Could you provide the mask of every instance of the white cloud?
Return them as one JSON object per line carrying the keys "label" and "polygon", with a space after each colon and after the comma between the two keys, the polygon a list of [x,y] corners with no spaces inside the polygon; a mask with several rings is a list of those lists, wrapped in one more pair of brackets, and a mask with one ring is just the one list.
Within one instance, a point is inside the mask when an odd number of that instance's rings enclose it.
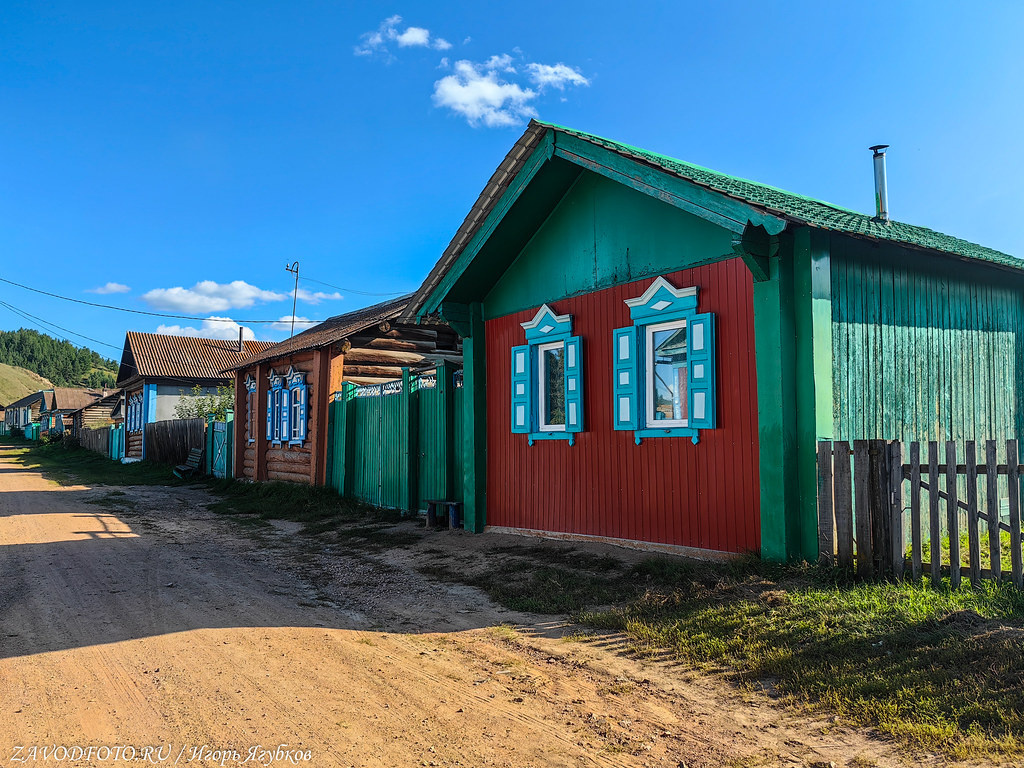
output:
{"label": "white cloud", "polygon": [[439,69],[447,69],[450,63],[448,57],[442,57],[437,67]]}
{"label": "white cloud", "polygon": [[516,73],[516,68],[512,66],[513,58],[510,54],[502,54],[500,55],[493,55],[484,63],[483,68],[489,70],[500,70],[507,73]]}
{"label": "white cloud", "polygon": [[126,293],[131,290],[129,286],[114,282],[109,282],[104,285],[96,288],[86,290],[87,293],[91,293],[105,295],[109,294]]}
{"label": "white cloud", "polygon": [[[433,99],[436,106],[447,108],[465,117],[471,126],[503,127],[517,125],[538,114],[534,103],[549,87],[563,92],[568,86],[586,86],[591,83],[580,71],[561,62],[553,65],[526,62],[520,67],[523,57],[520,49],[514,48],[514,54],[496,54],[481,62],[461,60],[454,63],[454,73],[435,81]],[[534,84],[534,88],[520,82],[520,70],[525,70],[525,76]]]}
{"label": "white cloud", "polygon": [[365,33],[360,36],[360,43],[354,47],[354,54],[358,56],[369,56],[380,54],[391,60],[393,57],[389,50],[389,44],[395,42],[399,48],[414,47],[426,47],[438,50],[449,50],[452,44],[443,38],[433,37],[426,27],[409,26],[401,30],[402,16],[394,15],[383,20],[377,30]]}
{"label": "white cloud", "polygon": [[154,289],[142,295],[143,299],[154,308],[200,314],[204,313],[221,312],[229,309],[250,307],[258,302],[278,301],[288,298],[287,294],[264,290],[240,280],[222,284],[208,280],[199,282],[189,289],[178,287]]}
{"label": "white cloud", "polygon": [[581,86],[588,86],[591,82],[576,69],[561,62],[553,65],[530,63],[526,65],[530,80],[541,89],[552,87],[563,91],[566,85]]}
{"label": "white cloud", "polygon": [[229,318],[212,316],[203,320],[200,329],[191,326],[171,325],[160,325],[156,330],[157,334],[219,339],[237,340],[239,335],[239,329],[242,328],[244,340],[254,340],[255,336],[251,328],[241,326]]}
{"label": "white cloud", "polygon": [[340,300],[345,297],[337,291],[332,293],[320,292],[312,292],[299,288],[296,295],[299,300],[312,304],[317,304],[322,301],[327,300]]}
{"label": "white cloud", "polygon": [[[284,315],[276,322],[269,324],[270,328],[283,331],[290,331],[292,327],[292,315]],[[318,323],[309,320],[309,318],[298,316],[294,316],[295,321],[294,326],[296,333],[314,326]]]}
{"label": "white cloud", "polygon": [[464,116],[471,125],[476,126],[482,123],[488,127],[500,127],[516,125],[538,114],[529,103],[538,95],[534,91],[504,79],[495,68],[491,68],[466,60],[459,60],[454,65],[455,72],[435,82],[433,99],[436,106],[448,108]]}
{"label": "white cloud", "polygon": [[430,40],[430,34],[429,30],[421,27],[414,27],[410,26],[395,38],[400,47],[419,46],[425,46],[429,44]]}

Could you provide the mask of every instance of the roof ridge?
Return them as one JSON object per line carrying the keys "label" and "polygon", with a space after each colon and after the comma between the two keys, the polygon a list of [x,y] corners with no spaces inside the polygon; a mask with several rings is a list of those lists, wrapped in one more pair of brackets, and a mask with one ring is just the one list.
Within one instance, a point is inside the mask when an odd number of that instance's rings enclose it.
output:
{"label": "roof ridge", "polygon": [[743,183],[748,184],[829,207],[845,213],[860,215],[868,215],[861,212],[833,203],[762,182],[731,174],[671,156],[605,137],[581,131],[562,125],[535,120],[538,124],[574,135],[584,139],[610,144],[625,148],[642,156],[647,156],[662,159],[703,172]]}
{"label": "roof ridge", "polygon": [[[640,162],[647,162],[720,194],[736,198],[764,209],[775,211],[811,226],[856,236],[861,236],[927,249],[1024,270],[1024,261],[1008,253],[923,226],[895,220],[883,222],[869,214],[841,207],[835,204],[759,182],[728,174],[620,142],[557,124],[534,120],[533,124],[567,134],[633,158]],[[710,178],[700,179],[701,174]],[[724,182],[720,187],[715,181]]]}

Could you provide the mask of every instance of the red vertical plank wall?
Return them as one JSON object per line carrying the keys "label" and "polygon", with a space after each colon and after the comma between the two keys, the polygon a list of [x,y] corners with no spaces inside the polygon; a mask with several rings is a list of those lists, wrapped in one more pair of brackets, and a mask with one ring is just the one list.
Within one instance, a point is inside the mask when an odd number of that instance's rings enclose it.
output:
{"label": "red vertical plank wall", "polygon": [[699,286],[698,310],[716,314],[718,385],[718,429],[701,431],[697,446],[688,438],[647,438],[636,446],[633,432],[613,430],[612,330],[631,324],[624,300],[637,297],[654,281],[650,278],[550,303],[555,312],[573,315],[573,332],[583,338],[585,432],[578,435],[574,447],[566,441],[538,441],[530,447],[525,435],[510,433],[510,347],[525,342],[521,323],[532,319],[537,308],[486,321],[487,387],[487,521],[489,525],[616,538],[730,552],[758,550],[760,542],[756,379],[751,275],[740,259],[733,259],[665,275],[675,287]]}

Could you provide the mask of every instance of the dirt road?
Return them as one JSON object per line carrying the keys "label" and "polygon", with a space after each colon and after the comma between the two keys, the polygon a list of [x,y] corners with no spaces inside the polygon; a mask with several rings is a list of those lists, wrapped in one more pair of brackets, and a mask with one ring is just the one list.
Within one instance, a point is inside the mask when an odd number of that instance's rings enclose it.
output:
{"label": "dirt road", "polygon": [[0,767],[27,765],[103,766],[133,761],[138,764],[375,766],[562,766],[903,765],[886,745],[856,733],[844,732],[783,712],[762,695],[740,694],[718,680],[695,676],[664,662],[631,660],[613,635],[567,643],[563,624],[503,611],[469,588],[430,584],[397,555],[333,551],[288,525],[256,530],[205,511],[205,491],[163,488],[61,488],[16,465],[0,447]]}

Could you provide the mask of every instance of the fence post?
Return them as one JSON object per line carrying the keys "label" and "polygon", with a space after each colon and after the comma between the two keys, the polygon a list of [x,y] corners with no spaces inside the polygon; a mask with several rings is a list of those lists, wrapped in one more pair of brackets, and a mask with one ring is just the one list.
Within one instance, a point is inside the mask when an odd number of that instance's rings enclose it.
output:
{"label": "fence post", "polygon": [[871,440],[869,446],[870,468],[869,516],[871,532],[872,560],[875,576],[884,576],[891,571],[893,561],[891,523],[891,498],[888,446],[885,440]]}
{"label": "fence post", "polygon": [[938,442],[929,440],[928,447],[929,518],[930,552],[930,572],[932,584],[938,587],[941,583],[941,536],[939,512],[939,501],[938,488],[939,482],[938,459]]}
{"label": "fence post", "polygon": [[905,537],[903,521],[903,483],[902,446],[899,441],[892,441],[888,446],[887,462],[888,466],[889,489],[889,516],[891,528],[891,560],[894,576],[898,579],[903,579],[905,567]]}
{"label": "fence post", "polygon": [[207,415],[205,426],[205,458],[204,463],[205,469],[205,473],[208,477],[213,474],[212,470],[213,452],[213,414]]}
{"label": "fence post", "polygon": [[224,478],[234,478],[234,466],[233,462],[234,454],[234,413],[232,409],[227,409],[225,416],[225,463]]}
{"label": "fence post", "polygon": [[999,518],[998,479],[997,470],[998,464],[996,442],[989,439],[986,443],[986,454],[987,490],[986,507],[988,522],[990,565],[992,578],[998,581],[1001,576],[1001,560]]}
{"label": "fence post", "polygon": [[871,514],[872,499],[871,466],[869,440],[857,440],[853,442],[854,458],[854,486],[857,571],[858,575],[866,578],[872,576],[873,562]]}
{"label": "fence post", "polygon": [[410,374],[409,368],[402,368],[402,395],[404,402],[405,433],[403,437],[405,444],[405,477],[401,485],[402,494],[401,503],[402,509],[407,512],[414,512],[418,502],[418,478],[419,456],[418,431],[418,393],[413,391],[413,384],[417,381]]}
{"label": "fence post", "polygon": [[832,461],[833,446],[831,441],[819,441],[817,463],[818,478],[817,487],[819,562],[831,565],[834,559],[833,530],[833,484]]}
{"label": "fence post", "polygon": [[967,516],[970,569],[970,579],[973,586],[979,586],[981,578],[981,564],[977,482],[977,449],[975,441],[967,441],[965,448],[966,452],[967,502]]}
{"label": "fence post", "polygon": [[1019,462],[1018,443],[1016,439],[1006,441],[1007,468],[1008,472],[1008,493],[1011,557],[1011,565],[1013,582],[1018,589],[1024,588],[1024,565],[1022,561],[1021,521],[1019,491]]}
{"label": "fence post", "polygon": [[348,450],[347,452],[348,414],[349,401],[355,385],[349,382],[343,382],[341,391],[337,395],[333,404],[332,417],[333,440],[331,481],[333,486],[341,496],[346,496],[346,487],[350,474],[347,470]]}
{"label": "fence post", "polygon": [[442,432],[442,438],[440,442],[442,466],[444,467],[444,478],[441,498],[451,500],[453,492],[454,469],[453,452],[453,417],[454,395],[453,367],[449,360],[442,360],[436,371],[439,405],[441,412],[440,424]]}
{"label": "fence post", "polygon": [[947,532],[950,542],[950,565],[951,587],[955,589],[960,587],[961,576],[958,497],[957,488],[956,442],[947,440],[946,447],[946,484],[947,506]]}
{"label": "fence post", "polygon": [[853,533],[852,488],[850,457],[851,452],[850,443],[846,441],[835,441],[833,445],[834,462],[833,466],[834,480],[834,503],[835,509],[838,565],[845,568],[853,568]]}

